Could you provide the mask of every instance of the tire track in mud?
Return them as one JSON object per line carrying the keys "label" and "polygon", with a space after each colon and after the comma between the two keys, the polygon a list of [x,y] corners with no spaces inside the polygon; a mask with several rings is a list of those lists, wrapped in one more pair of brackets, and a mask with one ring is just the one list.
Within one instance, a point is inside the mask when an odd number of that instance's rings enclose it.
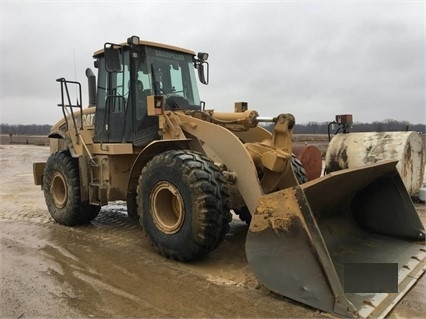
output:
{"label": "tire track in mud", "polygon": [[6,211],[0,210],[0,222],[5,221],[21,222],[35,224],[39,225],[50,224],[54,224],[55,222],[46,211],[39,212],[23,211],[21,206],[17,211],[11,210]]}

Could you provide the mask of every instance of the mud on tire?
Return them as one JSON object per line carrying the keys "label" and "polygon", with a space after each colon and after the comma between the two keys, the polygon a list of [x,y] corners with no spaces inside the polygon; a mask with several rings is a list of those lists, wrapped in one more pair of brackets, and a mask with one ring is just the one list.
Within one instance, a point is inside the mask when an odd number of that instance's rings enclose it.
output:
{"label": "mud on tire", "polygon": [[223,175],[211,160],[197,152],[186,150],[171,150],[156,156],[145,166],[139,178],[137,203],[140,222],[153,246],[165,257],[181,261],[188,261],[203,257],[219,245],[229,228],[228,224],[231,218],[229,207],[229,193]]}
{"label": "mud on tire", "polygon": [[88,202],[81,202],[80,189],[80,183],[78,163],[78,159],[72,158],[68,152],[57,152],[50,155],[46,164],[43,176],[43,189],[46,203],[50,214],[55,221],[64,225],[71,226],[88,223],[96,217],[100,210],[99,206],[90,205]]}

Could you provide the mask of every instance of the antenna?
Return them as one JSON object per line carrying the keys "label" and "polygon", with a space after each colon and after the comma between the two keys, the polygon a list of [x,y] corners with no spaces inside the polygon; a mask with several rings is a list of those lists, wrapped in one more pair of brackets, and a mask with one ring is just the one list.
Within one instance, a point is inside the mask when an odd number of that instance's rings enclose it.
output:
{"label": "antenna", "polygon": [[[74,70],[75,82],[77,82],[77,76],[76,59],[75,48],[73,48],[74,65]],[[79,105],[78,97],[78,93],[77,86],[76,87],[76,93],[77,101],[77,105]]]}

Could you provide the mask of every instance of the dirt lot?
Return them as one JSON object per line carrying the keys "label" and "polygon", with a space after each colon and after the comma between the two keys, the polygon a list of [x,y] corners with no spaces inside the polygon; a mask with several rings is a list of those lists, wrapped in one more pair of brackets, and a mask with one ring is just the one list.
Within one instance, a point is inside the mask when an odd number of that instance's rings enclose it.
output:
{"label": "dirt lot", "polygon": [[[184,264],[167,260],[161,257],[151,248],[139,227],[128,220],[124,203],[117,203],[103,208],[100,214],[90,225],[72,228],[55,224],[49,216],[39,187],[33,185],[32,162],[47,160],[49,149],[45,146],[21,145],[0,145],[0,201],[0,276],[0,318],[66,317],[73,318],[118,317],[138,318],[155,317],[198,317],[303,318],[322,317],[318,311],[274,294],[257,282],[247,263],[244,252],[244,244],[247,226],[235,219],[232,223],[232,230],[222,245],[207,258],[196,263]],[[423,318],[426,312],[426,276],[423,276],[389,316],[393,318]],[[417,209],[426,225],[426,211],[423,203],[416,203]]]}

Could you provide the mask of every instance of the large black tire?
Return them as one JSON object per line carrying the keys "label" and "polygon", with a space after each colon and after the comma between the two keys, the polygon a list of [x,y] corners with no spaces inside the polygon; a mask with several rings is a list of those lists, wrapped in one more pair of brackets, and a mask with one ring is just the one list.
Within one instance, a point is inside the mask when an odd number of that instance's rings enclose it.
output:
{"label": "large black tire", "polygon": [[229,228],[228,224],[231,216],[229,208],[229,192],[222,174],[212,161],[199,153],[188,150],[171,150],[156,156],[145,166],[139,178],[137,203],[140,222],[153,246],[164,256],[171,259],[182,261],[198,259],[206,255],[219,245]]}
{"label": "large black tire", "polygon": [[79,170],[78,165],[78,159],[72,158],[68,152],[57,152],[51,154],[47,161],[44,171],[43,178],[43,187],[45,199],[49,212],[53,219],[57,222],[64,225],[71,226],[85,224],[96,218],[100,210],[100,206],[91,205],[87,202],[81,202]]}
{"label": "large black tire", "polygon": [[304,168],[303,169],[303,165],[301,162],[296,156],[295,154],[292,154],[292,168],[298,182],[300,184],[306,183],[308,180],[306,176],[306,172]]}
{"label": "large black tire", "polygon": [[[296,178],[299,184],[307,183],[307,179],[305,170],[300,160],[298,159],[297,158],[295,154],[292,154],[292,168]],[[249,225],[251,221],[252,217],[249,210],[248,210],[247,206],[245,206],[239,209],[235,209],[234,211],[239,217],[241,221],[245,222]]]}

